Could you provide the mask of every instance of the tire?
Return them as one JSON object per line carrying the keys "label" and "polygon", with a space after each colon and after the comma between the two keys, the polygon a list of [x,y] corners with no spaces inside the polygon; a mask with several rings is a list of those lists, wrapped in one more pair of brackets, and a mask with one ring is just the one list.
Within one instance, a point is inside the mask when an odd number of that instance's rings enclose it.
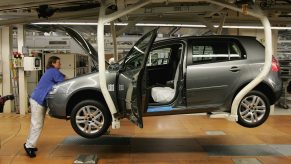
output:
{"label": "tire", "polygon": [[238,120],[237,122],[241,125],[245,127],[252,128],[256,127],[262,124],[266,121],[269,116],[270,112],[270,105],[269,100],[262,92],[253,90],[248,93],[242,100],[239,105],[239,108],[237,112],[238,116]]}
{"label": "tire", "polygon": [[78,134],[83,137],[88,138],[96,138],[104,134],[108,129],[111,124],[111,119],[112,121],[111,115],[108,109],[101,103],[94,100],[83,100],[74,107],[71,114],[71,125],[77,134]]}

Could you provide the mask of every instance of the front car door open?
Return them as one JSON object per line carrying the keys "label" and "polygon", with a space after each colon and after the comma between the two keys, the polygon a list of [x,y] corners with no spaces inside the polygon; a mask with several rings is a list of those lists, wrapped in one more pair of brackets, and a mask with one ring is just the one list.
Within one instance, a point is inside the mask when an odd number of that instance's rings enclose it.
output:
{"label": "front car door open", "polygon": [[145,110],[147,106],[148,93],[147,88],[147,79],[146,64],[149,52],[154,41],[156,37],[158,28],[156,28],[145,35],[139,40],[136,43],[129,52],[125,58],[123,62],[117,78],[118,90],[119,107],[123,110],[127,117],[131,121],[141,128],[143,127],[142,114]]}

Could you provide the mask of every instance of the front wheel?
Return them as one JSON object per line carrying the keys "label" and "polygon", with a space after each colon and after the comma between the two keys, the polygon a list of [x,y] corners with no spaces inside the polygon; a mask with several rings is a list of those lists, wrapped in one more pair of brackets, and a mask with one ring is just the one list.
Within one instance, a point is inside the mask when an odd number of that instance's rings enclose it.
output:
{"label": "front wheel", "polygon": [[111,123],[111,116],[109,110],[102,104],[94,100],[84,100],[77,104],[73,109],[71,115],[71,124],[76,133],[86,138],[96,138],[102,135],[106,132],[109,127]]}
{"label": "front wheel", "polygon": [[253,90],[248,93],[242,100],[239,105],[239,108],[237,112],[238,116],[238,123],[243,126],[251,128],[256,127],[264,123],[268,117],[270,113],[270,104],[268,99],[262,92]]}

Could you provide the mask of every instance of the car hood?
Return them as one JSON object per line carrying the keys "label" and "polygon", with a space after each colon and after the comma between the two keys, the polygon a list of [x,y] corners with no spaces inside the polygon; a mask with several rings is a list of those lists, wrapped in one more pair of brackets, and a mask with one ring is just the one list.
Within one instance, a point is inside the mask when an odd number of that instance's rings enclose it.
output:
{"label": "car hood", "polygon": [[97,52],[91,44],[86,40],[85,39],[82,35],[73,29],[69,27],[63,26],[59,26],[57,27],[63,30],[68,33],[68,35],[72,37],[82,48],[85,52],[87,52],[90,57],[95,61],[98,62],[98,54]]}

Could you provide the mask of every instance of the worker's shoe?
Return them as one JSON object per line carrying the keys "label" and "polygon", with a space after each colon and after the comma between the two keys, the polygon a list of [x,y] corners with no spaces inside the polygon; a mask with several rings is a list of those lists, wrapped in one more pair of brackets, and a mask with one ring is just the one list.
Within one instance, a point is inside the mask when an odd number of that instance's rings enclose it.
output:
{"label": "worker's shoe", "polygon": [[38,148],[30,148],[33,149],[34,151],[38,151]]}
{"label": "worker's shoe", "polygon": [[37,148],[27,148],[24,142],[24,148],[28,156],[32,158],[36,157],[35,151],[37,151]]}

